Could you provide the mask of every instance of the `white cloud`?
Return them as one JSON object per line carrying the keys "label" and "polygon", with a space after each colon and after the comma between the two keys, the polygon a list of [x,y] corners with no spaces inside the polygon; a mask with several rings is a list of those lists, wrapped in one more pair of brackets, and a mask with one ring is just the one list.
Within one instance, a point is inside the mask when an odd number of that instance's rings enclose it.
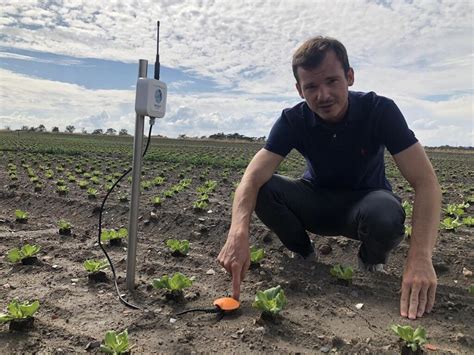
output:
{"label": "white cloud", "polygon": [[[268,122],[287,104],[297,101],[290,65],[293,50],[308,37],[318,34],[334,36],[346,44],[352,64],[356,71],[356,90],[373,91],[396,99],[410,123],[420,128],[427,141],[440,145],[447,140],[441,128],[453,125],[463,132],[472,132],[472,85],[473,62],[472,19],[473,1],[407,1],[397,0],[389,2],[312,0],[284,1],[263,1],[192,0],[87,2],[78,0],[58,1],[10,1],[2,5],[3,16],[0,22],[1,46],[64,54],[80,58],[87,57],[133,62],[140,58],[153,60],[155,53],[156,19],[161,21],[160,45],[162,65],[187,71],[210,79],[221,85],[222,94],[208,95],[174,96],[169,107],[192,108],[195,118],[179,118],[172,109],[162,126],[174,134],[225,128],[247,129],[255,134],[266,130]],[[106,111],[111,121],[127,123],[132,111],[133,93],[93,92],[67,86],[64,93],[48,81],[48,90],[58,91],[58,97],[41,95],[42,102],[37,107],[45,112],[26,111],[14,101],[1,109],[12,117],[42,117],[46,120],[52,112],[58,112],[62,100],[72,105],[71,111],[63,114],[72,119],[92,117]],[[464,95],[461,101],[455,96],[434,104],[423,98],[439,95]],[[458,140],[472,145],[472,135]],[[171,89],[185,91],[184,81]],[[252,95],[266,98],[257,101]],[[34,95],[29,87],[25,94]],[[78,95],[73,100],[66,95]]]}

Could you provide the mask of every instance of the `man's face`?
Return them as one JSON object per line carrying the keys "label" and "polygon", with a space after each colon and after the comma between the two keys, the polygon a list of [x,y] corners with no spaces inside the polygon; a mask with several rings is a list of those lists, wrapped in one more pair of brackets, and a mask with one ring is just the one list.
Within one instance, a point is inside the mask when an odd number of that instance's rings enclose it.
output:
{"label": "man's face", "polygon": [[335,123],[342,120],[348,108],[348,87],[352,85],[354,81],[354,73],[351,67],[347,73],[347,79],[341,63],[333,51],[329,51],[326,55],[323,61],[317,68],[308,70],[298,67],[297,72],[299,80],[296,86],[301,98],[305,99],[310,109],[322,119],[331,123]]}

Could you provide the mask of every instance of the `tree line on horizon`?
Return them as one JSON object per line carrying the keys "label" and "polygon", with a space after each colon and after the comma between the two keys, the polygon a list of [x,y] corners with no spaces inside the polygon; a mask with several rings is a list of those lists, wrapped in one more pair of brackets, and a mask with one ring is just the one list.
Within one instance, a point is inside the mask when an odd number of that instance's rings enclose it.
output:
{"label": "tree line on horizon", "polygon": [[[181,134],[176,138],[181,139],[191,139],[202,140],[206,139],[219,140],[236,140],[254,142],[266,142],[266,136],[258,137],[250,137],[236,133],[227,134],[220,132],[221,133],[212,134],[208,136],[188,136],[185,134]],[[105,130],[100,128],[96,129],[89,133],[86,129],[82,128],[79,134],[104,135],[113,136],[118,134],[120,136],[130,136],[127,130],[123,128],[117,131],[115,128],[108,128]],[[15,131],[47,133],[48,131],[46,127],[42,124],[37,127],[29,127],[25,125]],[[439,146],[430,146],[427,148],[474,150],[474,146],[458,146],[443,145]],[[72,134],[76,131],[76,127],[72,125],[67,125],[62,133],[67,133]],[[55,126],[48,132],[55,133],[60,133],[59,127]],[[4,131],[13,131],[9,126],[5,126]],[[161,135],[156,135],[152,137],[167,138],[169,137]]]}
{"label": "tree line on horizon", "polygon": [[[266,136],[258,137],[250,137],[237,133],[226,134],[222,132],[206,136],[188,136],[185,134],[180,134],[177,139],[203,139],[226,140],[238,140],[256,142],[263,142],[266,140]],[[118,134],[120,136],[130,136],[127,130],[123,128],[118,131],[113,128],[108,128],[104,130],[100,128],[96,129],[89,133],[86,129],[82,128],[80,132],[76,132],[81,134],[104,135],[113,136]],[[60,129],[55,125],[49,132],[42,123],[37,127],[31,126],[29,127],[25,125],[16,131],[34,132],[45,133],[51,132],[52,133],[60,133]],[[67,133],[72,134],[76,131],[76,127],[72,125],[67,125],[62,133]],[[10,127],[6,125],[5,130],[7,131],[11,131]],[[158,137],[166,138],[166,137],[158,134]]]}

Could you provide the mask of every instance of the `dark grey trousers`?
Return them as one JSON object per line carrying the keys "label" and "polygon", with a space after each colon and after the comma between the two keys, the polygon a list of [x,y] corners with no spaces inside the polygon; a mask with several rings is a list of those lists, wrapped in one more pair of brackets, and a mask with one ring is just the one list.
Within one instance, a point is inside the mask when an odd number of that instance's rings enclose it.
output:
{"label": "dark grey trousers", "polygon": [[386,263],[390,251],[400,243],[404,236],[404,230],[405,212],[401,205],[401,199],[393,193],[384,189],[355,191],[349,190],[331,190],[314,187],[310,182],[303,179],[293,179],[276,174],[259,189],[255,211],[260,220],[279,237],[283,244],[290,250],[304,256],[314,251],[306,230],[319,235],[332,236],[340,235],[361,241],[359,255],[364,262],[371,264]]}

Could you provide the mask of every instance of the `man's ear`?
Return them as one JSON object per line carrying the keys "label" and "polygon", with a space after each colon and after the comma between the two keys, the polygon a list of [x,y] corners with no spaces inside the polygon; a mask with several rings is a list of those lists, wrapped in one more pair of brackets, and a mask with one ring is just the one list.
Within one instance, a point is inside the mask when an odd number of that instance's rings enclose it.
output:
{"label": "man's ear", "polygon": [[352,86],[354,83],[355,78],[354,73],[354,72],[353,68],[349,68],[348,73],[347,71],[347,76],[348,86]]}
{"label": "man's ear", "polygon": [[304,96],[300,85],[297,81],[295,85],[300,97],[303,99],[304,99]]}

